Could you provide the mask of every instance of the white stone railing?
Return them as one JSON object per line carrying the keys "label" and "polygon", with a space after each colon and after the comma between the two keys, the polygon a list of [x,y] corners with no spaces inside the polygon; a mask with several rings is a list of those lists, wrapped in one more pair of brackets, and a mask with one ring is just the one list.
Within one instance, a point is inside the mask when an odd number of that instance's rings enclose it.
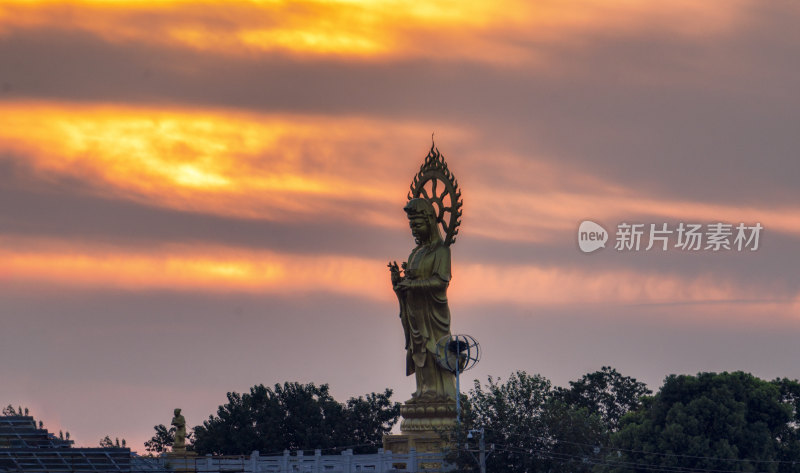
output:
{"label": "white stone railing", "polygon": [[168,467],[177,471],[193,471],[197,473],[391,473],[443,472],[443,455],[439,453],[418,453],[413,449],[407,454],[397,454],[380,449],[378,453],[353,455],[352,450],[343,451],[340,455],[322,455],[320,450],[316,450],[314,455],[305,455],[299,450],[294,456],[287,451],[281,456],[260,456],[256,450],[249,456],[214,456],[210,455],[194,457],[161,457]]}

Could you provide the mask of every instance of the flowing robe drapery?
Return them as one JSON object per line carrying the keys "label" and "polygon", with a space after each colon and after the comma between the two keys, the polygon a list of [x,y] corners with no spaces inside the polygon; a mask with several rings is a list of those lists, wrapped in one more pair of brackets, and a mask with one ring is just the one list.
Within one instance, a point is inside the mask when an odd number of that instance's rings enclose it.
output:
{"label": "flowing robe drapery", "polygon": [[412,398],[412,402],[446,402],[455,400],[456,395],[454,375],[443,368],[436,362],[436,343],[443,337],[450,335],[450,313],[447,300],[446,291],[451,277],[450,270],[450,249],[439,242],[432,245],[419,245],[410,254],[406,271],[406,279],[412,283],[408,290],[398,294],[400,305],[400,316],[405,333],[407,356],[406,365],[407,375],[416,374],[417,389]]}

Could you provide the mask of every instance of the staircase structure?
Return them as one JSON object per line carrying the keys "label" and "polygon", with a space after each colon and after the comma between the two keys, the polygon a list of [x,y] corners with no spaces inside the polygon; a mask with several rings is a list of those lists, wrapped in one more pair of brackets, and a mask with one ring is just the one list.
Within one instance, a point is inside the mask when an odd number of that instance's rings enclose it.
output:
{"label": "staircase structure", "polygon": [[73,448],[74,441],[58,438],[46,429],[37,427],[32,416],[0,416],[0,473],[22,472],[41,473],[92,472],[131,472],[131,452],[129,448]]}

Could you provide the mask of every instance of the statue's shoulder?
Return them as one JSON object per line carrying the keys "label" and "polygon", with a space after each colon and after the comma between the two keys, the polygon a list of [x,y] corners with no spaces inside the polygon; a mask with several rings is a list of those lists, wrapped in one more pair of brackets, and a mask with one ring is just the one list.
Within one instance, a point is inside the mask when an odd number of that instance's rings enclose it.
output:
{"label": "statue's shoulder", "polygon": [[444,243],[440,243],[433,249],[433,253],[443,254],[450,255],[450,247],[443,244]]}
{"label": "statue's shoulder", "polygon": [[444,263],[449,265],[451,254],[449,246],[442,244],[438,244],[430,253],[434,259],[440,262],[439,264]]}

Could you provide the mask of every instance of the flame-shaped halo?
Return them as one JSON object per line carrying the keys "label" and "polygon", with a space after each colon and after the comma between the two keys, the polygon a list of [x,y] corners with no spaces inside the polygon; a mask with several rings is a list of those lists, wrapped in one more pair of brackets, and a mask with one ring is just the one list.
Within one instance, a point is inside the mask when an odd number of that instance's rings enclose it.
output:
{"label": "flame-shaped halo", "polygon": [[447,247],[455,243],[461,221],[463,202],[457,181],[449,170],[447,164],[433,142],[431,148],[423,164],[411,183],[408,199],[417,198],[424,198],[430,202],[436,212],[436,220],[444,236],[444,243]]}

